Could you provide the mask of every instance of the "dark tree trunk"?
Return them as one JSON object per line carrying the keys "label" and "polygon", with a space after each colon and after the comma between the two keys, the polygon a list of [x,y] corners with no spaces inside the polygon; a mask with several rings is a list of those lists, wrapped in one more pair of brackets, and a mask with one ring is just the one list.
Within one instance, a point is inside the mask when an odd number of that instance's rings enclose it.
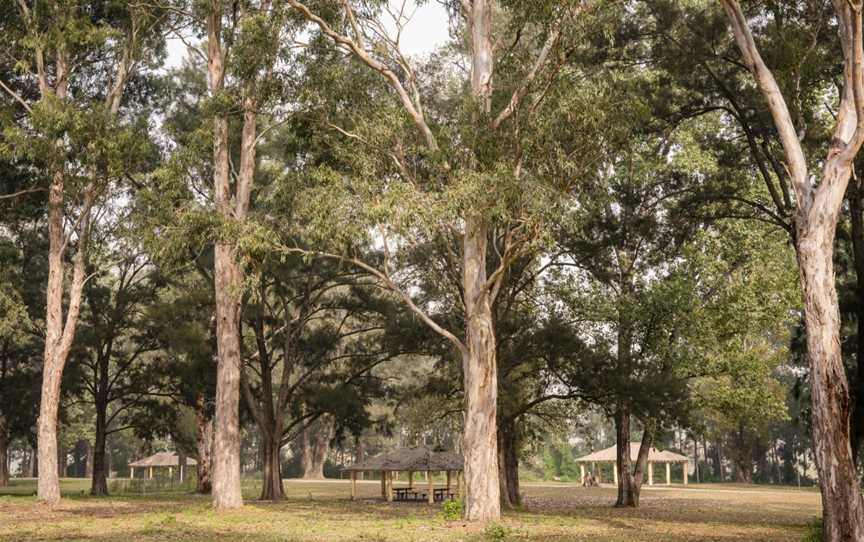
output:
{"label": "dark tree trunk", "polygon": [[502,489],[502,504],[506,507],[512,509],[517,508],[522,505],[519,478],[518,446],[515,422],[509,419],[503,419],[499,425],[498,430],[498,444],[500,485]]}
{"label": "dark tree trunk", "polygon": [[107,404],[97,402],[96,407],[96,426],[93,450],[93,461],[91,491],[91,495],[98,496],[103,496],[108,495],[107,480],[108,474],[106,460],[106,433],[107,429],[106,414]]}
{"label": "dark tree trunk", "polygon": [[0,424],[0,487],[4,487],[9,485],[9,455],[8,453],[10,441],[8,434]]}
{"label": "dark tree trunk", "polygon": [[196,492],[200,494],[210,494],[212,490],[211,471],[211,454],[213,439],[213,420],[207,416],[203,398],[199,397],[196,407],[196,418],[197,432],[196,439],[197,461],[197,481]]}
{"label": "dark tree trunk", "polygon": [[628,405],[620,404],[614,416],[616,432],[616,463],[615,467],[618,472],[618,491],[617,495],[616,506],[620,507],[625,506],[635,506],[632,495],[630,439],[631,428],[630,425],[630,414]]}
{"label": "dark tree trunk", "polygon": [[284,499],[284,490],[281,473],[281,435],[271,432],[272,433],[263,435],[262,450],[263,469],[262,476],[262,491],[260,499],[274,501]]}
{"label": "dark tree trunk", "polygon": [[852,458],[857,467],[864,435],[864,182],[859,178],[852,178],[847,192],[849,204],[854,265],[856,276],[856,300],[855,307],[857,324],[856,365],[852,387],[854,404],[850,421]]}
{"label": "dark tree trunk", "polygon": [[635,468],[632,463],[629,438],[631,426],[631,419],[629,408],[625,405],[621,405],[615,415],[616,431],[616,464],[612,467],[618,470],[618,497],[616,501],[616,506],[623,507],[638,507],[641,493],[641,489],[649,453],[653,442],[653,435],[649,427],[645,427],[637,456]]}

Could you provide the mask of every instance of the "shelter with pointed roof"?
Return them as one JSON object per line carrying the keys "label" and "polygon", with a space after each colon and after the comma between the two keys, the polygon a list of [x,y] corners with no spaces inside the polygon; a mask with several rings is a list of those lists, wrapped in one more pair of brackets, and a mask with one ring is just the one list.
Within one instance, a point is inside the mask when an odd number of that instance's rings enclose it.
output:
{"label": "shelter with pointed roof", "polygon": [[[671,485],[671,465],[681,464],[683,472],[683,482],[686,486],[688,482],[689,459],[685,456],[668,450],[660,451],[654,447],[650,448],[647,462],[648,466],[648,482],[650,486],[654,484],[653,474],[654,464],[665,464],[666,470],[666,485]],[[617,486],[618,480],[618,474],[616,466],[617,460],[617,450],[615,445],[608,448],[594,452],[574,460],[580,464],[581,482],[585,483],[585,463],[591,463],[591,473],[598,472],[595,467],[597,463],[611,463],[614,481]],[[641,443],[630,443],[630,458],[634,463],[637,459]]]}
{"label": "shelter with pointed roof", "polygon": [[[456,493],[460,488],[460,477],[464,463],[462,455],[453,451],[439,451],[423,446],[418,447],[401,448],[380,454],[367,460],[347,466],[342,470],[351,474],[351,499],[356,499],[357,493],[356,486],[357,474],[364,472],[377,472],[381,474],[381,487],[382,497],[388,501],[399,500],[427,500],[430,504],[448,498],[452,498],[455,494],[451,489],[452,476],[456,474]],[[400,472],[408,472],[408,487],[393,488],[394,475]],[[414,472],[424,472],[426,477],[426,489],[414,489],[413,476]],[[434,487],[434,473],[446,472],[446,485],[443,489]]]}
{"label": "shelter with pointed roof", "polygon": [[154,475],[154,469],[158,470],[160,469],[168,471],[168,476],[173,478],[175,468],[177,468],[179,473],[180,481],[184,481],[184,475],[185,467],[190,466],[196,466],[197,463],[195,459],[184,457],[183,465],[181,464],[180,457],[176,452],[166,451],[162,451],[145,458],[129,463],[130,471],[130,479],[134,479],[135,468],[145,469],[148,479],[153,479]]}

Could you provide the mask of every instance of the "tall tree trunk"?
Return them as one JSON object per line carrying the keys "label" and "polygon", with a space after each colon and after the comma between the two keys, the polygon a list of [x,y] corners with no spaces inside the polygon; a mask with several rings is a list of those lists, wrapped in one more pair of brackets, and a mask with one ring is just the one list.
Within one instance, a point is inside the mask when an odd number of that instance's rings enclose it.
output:
{"label": "tall tree trunk", "polygon": [[854,407],[851,414],[851,444],[853,461],[858,465],[862,441],[864,441],[864,181],[857,177],[850,180],[850,185],[847,191],[849,207],[854,266],[856,274],[856,300],[855,307],[857,324],[856,365],[854,376]]}
{"label": "tall tree trunk", "polygon": [[[241,286],[239,266],[234,257],[232,244],[221,239],[215,243],[214,270],[218,364],[215,407],[212,464],[212,486],[213,504],[218,509],[236,508],[242,506],[240,459],[239,397],[240,391],[240,304],[238,290]],[[218,211],[224,220],[229,221],[234,218],[229,162],[229,131],[227,114],[220,111],[213,117],[213,167],[215,200]],[[222,2],[211,0],[208,22],[208,67],[210,91],[215,97],[224,92],[225,60],[221,42],[222,22]]]}
{"label": "tall tree trunk", "polygon": [[36,478],[38,474],[38,454],[36,448],[30,447],[30,459],[28,467],[28,478]]}
{"label": "tall tree trunk", "polygon": [[9,485],[9,447],[10,441],[8,433],[4,428],[2,424],[2,418],[0,418],[0,487],[5,487]]}
{"label": "tall tree trunk", "polygon": [[465,398],[465,410],[463,444],[466,491],[465,506],[465,518],[471,521],[488,521],[500,518],[500,495],[496,425],[497,409],[497,372],[495,352],[495,338],[486,271],[487,229],[478,218],[466,220],[463,259],[463,282],[467,323],[466,327],[467,351],[463,356],[463,367]]}
{"label": "tall tree trunk", "polygon": [[631,459],[630,445],[631,421],[629,407],[623,403],[619,405],[614,417],[616,432],[616,464],[614,467],[618,472],[618,491],[616,503],[617,507],[630,506],[635,506],[632,494]]}
{"label": "tall tree trunk", "polygon": [[108,495],[107,480],[108,474],[106,460],[107,422],[107,404],[101,402],[97,402],[96,407],[96,419],[95,434],[93,450],[93,460],[91,490],[91,495],[98,496],[103,496]]}
{"label": "tall tree trunk", "polygon": [[615,506],[622,507],[638,507],[642,484],[650,450],[653,443],[653,433],[649,427],[645,427],[638,452],[635,467],[632,462],[630,445],[631,417],[628,405],[621,404],[615,416],[616,434],[616,464],[612,467],[618,469],[618,495]]}
{"label": "tall tree trunk", "polygon": [[213,420],[208,417],[204,403],[203,397],[199,397],[195,408],[197,430],[196,439],[197,463],[196,469],[197,473],[197,480],[196,493],[201,494],[210,494],[212,490],[211,469],[211,453],[213,442]]}
{"label": "tall tree trunk", "polygon": [[64,213],[64,173],[60,171],[54,174],[49,191],[48,229],[49,233],[48,279],[46,293],[45,341],[39,415],[37,425],[38,452],[41,466],[37,486],[37,499],[48,504],[57,504],[60,499],[57,426],[62,375],[70,351],[78,320],[84,277],[84,245],[80,242],[74,262],[73,275],[65,326],[63,321],[64,267],[64,257],[66,238],[63,227]]}
{"label": "tall tree trunk", "polygon": [[653,437],[654,433],[652,428],[646,425],[643,434],[637,458],[635,469],[633,470],[632,477],[630,484],[630,501],[626,506],[639,507],[642,486],[651,448],[653,445]]}
{"label": "tall tree trunk", "polygon": [[[826,541],[864,540],[864,504],[851,447],[850,432],[851,405],[839,339],[840,321],[833,266],[833,249],[835,222],[824,222],[826,214],[815,211],[811,213],[812,221],[807,228],[799,227],[798,258],[805,308],[805,318],[810,369],[813,443],[822,492],[824,533]],[[825,178],[822,183],[839,182],[836,178]],[[836,171],[837,178],[850,173]]]}
{"label": "tall tree trunk", "polygon": [[804,306],[810,374],[812,409],[812,435],[823,504],[823,540],[827,542],[864,541],[864,505],[850,442],[851,399],[840,347],[840,322],[833,264],[833,247],[837,225],[854,160],[864,141],[864,49],[862,45],[862,15],[860,5],[840,0],[833,1],[844,64],[843,81],[833,134],[818,186],[814,187],[807,160],[781,89],[759,52],[738,0],[720,0],[730,20],[738,47],[768,106],[784,151],[788,172],[798,201],[795,225],[795,241]]}
{"label": "tall tree trunk", "polygon": [[502,496],[502,503],[508,508],[514,509],[522,505],[518,469],[519,465],[518,456],[518,447],[515,422],[509,419],[503,419],[498,427],[498,442],[499,462],[498,466],[500,479],[500,485],[503,489]]}
{"label": "tall tree trunk", "polygon": [[262,433],[262,454],[263,464],[261,500],[269,500],[276,501],[284,498],[284,490],[281,473],[281,435],[274,431],[267,433]]}

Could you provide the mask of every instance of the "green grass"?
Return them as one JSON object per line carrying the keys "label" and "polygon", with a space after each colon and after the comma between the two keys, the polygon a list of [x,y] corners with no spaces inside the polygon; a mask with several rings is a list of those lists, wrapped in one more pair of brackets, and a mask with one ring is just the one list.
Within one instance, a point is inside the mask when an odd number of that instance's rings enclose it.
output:
{"label": "green grass", "polygon": [[415,503],[383,503],[379,498],[379,482],[359,482],[360,500],[352,502],[348,498],[350,487],[347,481],[304,482],[285,481],[287,499],[279,503],[257,502],[258,482],[249,480],[243,485],[248,504],[239,510],[219,513],[212,510],[208,498],[179,492],[150,495],[125,494],[102,499],[85,496],[89,485],[86,480],[63,480],[64,502],[53,508],[38,504],[33,496],[34,481],[14,481],[10,488],[0,488],[0,541],[177,541],[320,542],[359,541],[475,542],[492,541],[698,541],[800,541],[819,512],[820,500],[817,491],[758,486],[700,485],[645,488],[639,510],[625,510],[613,508],[614,488],[608,487],[586,489],[569,484],[525,484],[525,510],[505,513],[501,521],[486,527],[443,519],[442,507]]}

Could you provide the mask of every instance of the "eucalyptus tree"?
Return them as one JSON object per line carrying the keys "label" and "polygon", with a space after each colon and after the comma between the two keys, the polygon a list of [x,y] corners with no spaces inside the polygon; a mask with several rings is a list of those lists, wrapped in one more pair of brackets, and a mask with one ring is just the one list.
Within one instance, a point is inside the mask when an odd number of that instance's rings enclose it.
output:
{"label": "eucalyptus tree", "polygon": [[[222,223],[220,232],[215,236],[214,269],[217,350],[218,358],[213,457],[213,501],[217,508],[241,507],[239,402],[240,398],[241,364],[240,324],[242,304],[240,294],[244,280],[242,266],[235,255],[236,247],[230,231],[243,222],[249,213],[257,163],[256,152],[260,137],[258,115],[267,105],[276,87],[275,67],[281,50],[279,42],[286,28],[279,7],[266,0],[235,3],[229,6],[222,0],[211,0],[205,4],[195,3],[193,16],[201,22],[206,33],[206,57],[210,100],[208,107],[212,115],[212,144],[213,206]],[[243,115],[239,140],[239,165],[232,183],[230,116],[234,110]]]}
{"label": "eucalyptus tree", "polygon": [[[86,276],[87,244],[94,212],[111,183],[134,172],[141,141],[149,139],[132,121],[133,115],[123,107],[128,84],[160,54],[163,44],[159,30],[165,14],[157,9],[138,4],[94,2],[76,3],[20,0],[15,7],[4,5],[3,32],[7,39],[9,56],[15,59],[21,75],[0,85],[26,112],[26,120],[4,131],[4,146],[10,154],[32,160],[50,180],[48,190],[48,219],[49,241],[44,363],[38,434],[40,462],[38,500],[54,504],[60,499],[57,471],[57,415],[62,373],[74,341]],[[73,251],[71,280],[66,288],[67,257]],[[105,87],[95,81],[109,81]],[[69,303],[64,312],[64,298]]]}
{"label": "eucalyptus tree", "polygon": [[850,443],[850,395],[840,345],[840,319],[833,267],[834,240],[844,196],[851,177],[855,158],[864,140],[864,49],[862,45],[862,7],[860,3],[833,1],[844,68],[832,139],[827,148],[818,183],[814,183],[807,157],[798,135],[802,125],[792,114],[783,91],[761,55],[743,10],[736,0],[721,0],[743,59],[765,99],[781,143],[797,205],[795,212],[795,242],[803,297],[810,370],[814,447],[823,501],[823,534],[826,541],[864,539],[864,503]]}
{"label": "eucalyptus tree", "polygon": [[[410,20],[409,9],[382,2],[344,2],[337,11],[302,1],[289,0],[288,5],[317,31],[309,45],[319,51],[323,39],[350,56],[347,67],[342,57],[329,61],[341,63],[343,81],[334,67],[327,77],[339,90],[317,88],[313,94],[351,95],[349,76],[366,85],[377,106],[370,111],[329,111],[321,123],[341,137],[339,157],[347,171],[330,166],[316,168],[322,186],[314,191],[328,192],[323,206],[309,211],[311,226],[325,242],[306,252],[352,262],[399,295],[413,313],[450,343],[461,359],[465,402],[463,446],[465,457],[466,519],[484,521],[500,517],[500,502],[496,429],[497,369],[493,306],[512,261],[537,250],[547,212],[555,206],[559,185],[575,182],[584,163],[572,147],[553,137],[532,137],[541,117],[547,130],[553,123],[546,99],[579,78],[563,68],[567,54],[578,40],[580,25],[593,17],[596,6],[589,2],[555,2],[525,3],[478,0],[447,3],[458,39],[448,55],[435,55],[426,68],[418,68],[400,49],[401,36]],[[464,333],[440,325],[412,294],[410,274],[399,266],[397,251],[419,240],[442,240],[449,262],[449,272],[458,278],[458,286],[448,301],[448,309],[463,311]],[[584,134],[583,118],[596,114],[598,109],[577,109],[575,99],[567,110],[557,108],[559,126],[567,124],[573,133]],[[542,167],[528,169],[541,154],[572,162],[565,179],[546,177]],[[343,248],[368,241],[377,236],[384,245],[383,259],[371,261]],[[389,18],[397,31],[389,36],[382,20]],[[486,258],[501,256],[490,268]]]}

